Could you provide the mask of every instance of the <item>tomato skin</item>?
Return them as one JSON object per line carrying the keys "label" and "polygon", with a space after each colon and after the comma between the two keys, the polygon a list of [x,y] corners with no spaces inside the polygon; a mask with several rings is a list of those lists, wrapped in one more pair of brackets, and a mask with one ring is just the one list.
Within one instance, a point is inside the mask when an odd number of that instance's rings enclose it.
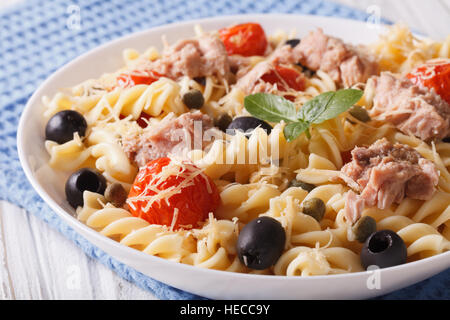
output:
{"label": "tomato skin", "polygon": [[343,162],[343,166],[344,165],[352,161],[353,159],[353,157],[351,153],[352,150],[349,150],[341,152],[341,157]]}
{"label": "tomato skin", "polygon": [[226,48],[228,54],[232,55],[236,54],[248,57],[256,55],[262,56],[265,53],[268,43],[264,30],[259,23],[243,23],[245,24],[240,24],[227,28],[219,29],[219,36]]}
{"label": "tomato skin", "polygon": [[[423,65],[418,67],[412,72],[407,74],[406,77],[411,80],[415,84],[424,86],[431,89],[432,88],[441,96],[443,100],[450,104],[450,60],[446,59],[448,60],[431,61]],[[430,78],[430,72],[434,72],[434,76],[433,74]]]}
{"label": "tomato skin", "polygon": [[120,74],[117,78],[117,86],[120,87],[125,88],[132,87],[136,85],[144,84],[148,85],[158,80],[162,75],[156,72],[144,72],[138,71],[140,72],[135,72],[134,74],[124,73]]}
{"label": "tomato skin", "polygon": [[[153,176],[161,172],[165,166],[170,165],[171,158],[164,157],[149,162],[145,167],[141,168],[136,178],[128,196],[128,200],[133,204],[128,206],[133,216],[139,217],[147,221],[152,224],[157,224],[171,226],[174,213],[176,207],[178,210],[178,216],[174,226],[174,230],[182,227],[187,230],[189,225],[196,227],[200,221],[204,221],[208,216],[209,213],[214,211],[220,205],[220,198],[219,193],[213,181],[204,174],[196,176],[193,180],[193,185],[182,188],[180,193],[174,194],[167,199],[162,199],[153,203],[147,213],[143,209],[147,204],[147,200],[135,200],[129,199],[139,195],[144,191],[147,184],[152,180]],[[152,186],[159,190],[163,190],[180,184],[186,179],[181,176],[172,175],[168,177],[163,181],[157,181]],[[151,190],[146,190],[144,195],[151,196],[156,193]],[[191,173],[192,171],[186,167],[186,173]],[[211,189],[208,193],[208,183]],[[204,180],[208,178],[208,182]]]}
{"label": "tomato skin", "polygon": [[272,70],[268,73],[265,74],[260,78],[264,81],[273,84],[277,84],[278,89],[281,91],[285,91],[289,88],[285,88],[287,83],[288,87],[297,91],[301,91],[304,90],[305,86],[304,78],[302,76],[299,72],[292,68],[284,67],[279,65],[275,65],[275,70]]}
{"label": "tomato skin", "polygon": [[[146,128],[148,126],[148,122],[145,120],[149,120],[151,117],[151,116],[143,111],[142,111],[139,117],[136,121],[138,125],[142,128]],[[125,115],[120,114],[119,117],[121,120],[127,117],[123,116]]]}

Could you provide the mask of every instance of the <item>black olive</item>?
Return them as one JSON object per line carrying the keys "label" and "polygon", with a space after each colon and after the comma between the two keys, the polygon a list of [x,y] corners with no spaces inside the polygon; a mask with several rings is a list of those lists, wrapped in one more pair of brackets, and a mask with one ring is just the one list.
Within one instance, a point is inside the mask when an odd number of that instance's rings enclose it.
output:
{"label": "black olive", "polygon": [[51,117],[46,126],[45,131],[45,136],[46,140],[50,140],[62,144],[69,141],[73,139],[74,132],[78,132],[79,136],[82,137],[85,135],[87,127],[87,123],[83,116],[76,111],[70,110],[65,110],[57,113]]}
{"label": "black olive", "polygon": [[193,89],[183,94],[182,99],[183,103],[190,109],[199,109],[203,106],[204,102],[204,98],[202,92],[196,89]]}
{"label": "black olive", "polygon": [[364,243],[369,236],[376,231],[376,223],[375,219],[369,216],[363,216],[352,226],[352,230],[355,236],[356,240],[362,243]]}
{"label": "black olive", "polygon": [[368,113],[366,109],[360,106],[354,105],[354,106],[350,108],[348,112],[355,118],[360,121],[363,122],[367,122],[371,120],[371,118]]}
{"label": "black olive", "polygon": [[267,134],[270,134],[272,128],[268,123],[264,121],[251,116],[245,116],[241,117],[238,117],[234,119],[233,120],[230,124],[227,129],[227,134],[234,135],[236,130],[238,130],[242,131],[246,134],[247,138],[255,128],[260,127],[265,130]]}
{"label": "black olive", "polygon": [[286,41],[285,44],[289,45],[293,48],[297,46],[300,42],[302,40],[298,39],[290,39]]}
{"label": "black olive", "polygon": [[104,195],[107,201],[114,205],[116,207],[122,207],[124,204],[126,200],[128,195],[122,184],[118,183],[113,183],[106,188]]}
{"label": "black olive", "polygon": [[201,85],[204,86],[206,85],[206,78],[204,77],[195,77],[193,78],[194,80],[195,81]]}
{"label": "black olive", "polygon": [[296,65],[302,68],[302,71],[305,76],[309,78],[313,76],[314,74],[315,76],[316,71],[312,70],[305,66],[300,63],[296,63]]}
{"label": "black olive", "polygon": [[442,141],[446,143],[450,143],[450,137],[445,137]]}
{"label": "black olive", "polygon": [[260,217],[247,223],[240,233],[237,242],[237,251],[240,261],[246,266],[252,269],[263,270],[275,264],[281,255],[284,249],[286,238],[285,231],[280,222],[270,217]]}
{"label": "black olive", "polygon": [[362,264],[365,269],[372,265],[378,266],[380,268],[384,268],[399,265],[405,263],[407,258],[407,249],[405,243],[399,235],[393,231],[389,230],[383,230],[372,233],[367,239],[361,251],[360,255]]}
{"label": "black olive", "polygon": [[316,186],[313,184],[307,183],[300,180],[294,179],[292,180],[291,180],[288,187],[299,187],[308,192],[311,192]]}
{"label": "black olive", "polygon": [[83,192],[87,190],[93,192],[98,193],[103,195],[105,191],[106,187],[106,180],[103,175],[96,171],[89,168],[82,168],[71,175],[67,181],[65,185],[65,192],[67,200],[72,207],[76,208],[83,205]]}
{"label": "black olive", "polygon": [[325,203],[319,198],[310,198],[312,199],[305,200],[302,205],[304,214],[311,216],[317,220],[319,223],[323,218],[325,214],[326,208],[326,207]]}
{"label": "black olive", "polygon": [[233,120],[231,116],[229,114],[225,113],[221,115],[216,119],[215,120],[215,126],[219,128],[221,131],[226,132],[226,130],[230,124]]}

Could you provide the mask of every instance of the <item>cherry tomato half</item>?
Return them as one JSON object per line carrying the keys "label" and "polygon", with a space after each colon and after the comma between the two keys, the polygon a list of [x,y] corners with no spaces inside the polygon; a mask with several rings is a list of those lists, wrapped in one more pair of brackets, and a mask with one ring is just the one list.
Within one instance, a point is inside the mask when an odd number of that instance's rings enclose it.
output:
{"label": "cherry tomato half", "polygon": [[415,84],[422,85],[431,89],[432,88],[448,103],[450,103],[450,60],[446,59],[440,59],[438,60],[430,61],[418,67],[410,73],[405,76]]}
{"label": "cherry tomato half", "polygon": [[152,72],[150,72],[135,71],[131,73],[124,73],[120,74],[117,78],[117,85],[120,87],[126,88],[136,86],[134,85],[144,84],[148,85],[158,80],[162,75],[156,72],[150,71]]}
{"label": "cherry tomato half", "polygon": [[254,23],[244,23],[227,28],[219,29],[219,35],[224,44],[229,55],[239,54],[243,56],[264,55],[268,44],[268,42],[264,31],[260,24]]}
{"label": "cherry tomato half", "polygon": [[[273,84],[277,84],[278,89],[281,91],[285,91],[289,88],[293,89],[297,91],[302,91],[305,87],[305,83],[304,78],[301,73],[292,68],[284,67],[277,64],[274,69],[267,73],[262,76],[261,79],[266,82]],[[287,84],[288,88],[285,88]]]}
{"label": "cherry tomato half", "polygon": [[[209,177],[204,174],[197,175],[178,191],[173,194],[162,198],[149,204],[148,202],[150,197],[171,187],[178,187],[187,180],[186,176],[196,172],[196,167],[191,164],[183,166],[181,174],[175,174],[159,179],[155,177],[164,170],[164,167],[171,165],[171,158],[164,157],[149,162],[145,167],[141,168],[131,188],[127,201],[129,205],[130,211],[134,216],[144,219],[150,223],[171,226],[173,222],[174,229],[181,227],[186,229],[188,225],[196,227],[200,221],[204,221],[208,216],[209,213],[214,211],[220,205],[220,198],[219,193],[214,183]],[[174,215],[177,210],[177,216]]]}

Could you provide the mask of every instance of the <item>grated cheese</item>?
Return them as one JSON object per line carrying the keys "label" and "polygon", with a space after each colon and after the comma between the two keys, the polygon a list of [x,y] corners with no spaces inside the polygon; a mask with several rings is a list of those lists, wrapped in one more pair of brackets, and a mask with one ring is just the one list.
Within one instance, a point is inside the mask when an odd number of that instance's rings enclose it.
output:
{"label": "grated cheese", "polygon": [[[145,206],[140,209],[144,212],[148,212],[154,203],[160,203],[164,200],[168,206],[170,203],[170,198],[175,195],[181,193],[183,189],[195,185],[194,179],[198,176],[202,177],[207,183],[208,194],[212,194],[212,188],[209,179],[203,172],[203,170],[185,161],[179,160],[173,157],[170,160],[169,164],[162,168],[161,172],[153,176],[151,180],[146,185],[144,189],[137,196],[128,198],[127,202],[135,211],[136,207],[133,202],[141,201],[146,202]],[[183,181],[177,185],[171,186],[165,189],[160,189],[169,177],[179,177],[183,178]],[[143,182],[146,177],[145,171],[141,171],[137,177],[137,181]],[[154,193],[151,195],[148,193]]]}
{"label": "grated cheese", "polygon": [[179,210],[180,209],[176,208],[175,207],[172,219],[171,225],[169,230],[172,231],[174,230],[174,227],[178,219],[179,211]]}

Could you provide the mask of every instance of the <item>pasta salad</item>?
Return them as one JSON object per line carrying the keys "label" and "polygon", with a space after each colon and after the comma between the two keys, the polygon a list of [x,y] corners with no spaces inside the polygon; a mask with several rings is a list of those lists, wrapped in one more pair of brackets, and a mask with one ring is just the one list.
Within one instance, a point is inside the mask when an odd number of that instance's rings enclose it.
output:
{"label": "pasta salad", "polygon": [[395,24],[375,44],[356,46],[326,34],[319,28],[300,38],[284,32],[268,35],[259,23],[249,22],[206,33],[198,25],[195,37],[165,44],[162,53],[152,46],[143,53],[130,48],[123,52],[124,66],[118,70],[60,91],[52,97],[44,97],[45,145],[52,169],[71,173],[65,184],[66,201],[76,210],[77,218],[88,226],[126,246],[166,259],[203,268],[246,273],[297,276],[324,275],[363,271],[373,265],[383,268],[418,260],[447,251],[450,247],[450,39],[441,42],[415,38],[405,26]]}

